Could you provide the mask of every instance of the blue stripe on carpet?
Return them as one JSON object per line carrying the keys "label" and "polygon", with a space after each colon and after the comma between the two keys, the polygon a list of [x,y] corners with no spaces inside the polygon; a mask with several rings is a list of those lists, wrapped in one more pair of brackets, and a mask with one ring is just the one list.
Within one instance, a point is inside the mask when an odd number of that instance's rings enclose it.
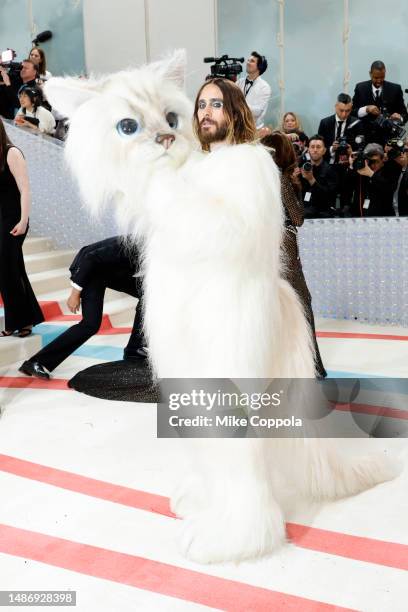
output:
{"label": "blue stripe on carpet", "polygon": [[[123,350],[125,343],[123,347],[119,347],[108,345],[98,345],[86,344],[76,350],[73,355],[110,361],[119,360],[123,358]],[[68,326],[53,325],[44,323],[42,323],[34,328],[35,333],[41,336],[42,342],[42,347],[44,347],[68,329]]]}

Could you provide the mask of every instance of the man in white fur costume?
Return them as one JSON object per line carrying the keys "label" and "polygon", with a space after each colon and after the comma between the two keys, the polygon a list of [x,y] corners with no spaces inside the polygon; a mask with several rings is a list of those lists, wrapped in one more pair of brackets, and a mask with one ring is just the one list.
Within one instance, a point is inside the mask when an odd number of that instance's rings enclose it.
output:
{"label": "man in white fur costume", "polygon": [[[66,150],[68,162],[78,179],[86,203],[95,213],[108,201],[113,201],[122,231],[143,239],[145,283],[145,327],[153,371],[158,378],[258,378],[313,377],[315,373],[309,330],[295,292],[281,277],[280,247],[283,225],[279,171],[262,145],[248,142],[255,135],[252,119],[241,116],[245,102],[239,89],[229,84],[244,100],[234,109],[218,87],[205,86],[200,93],[196,114],[207,137],[211,154],[199,151],[192,134],[192,107],[181,88],[184,71],[184,53],[178,52],[164,61],[94,80],[51,78],[44,87],[52,106],[71,118]],[[337,456],[319,440],[202,440],[201,474],[182,486],[172,501],[175,512],[184,517],[181,544],[184,554],[199,562],[214,562],[249,558],[268,553],[285,541],[284,518],[273,492],[271,475],[273,469],[286,470],[286,477],[303,493],[320,498],[352,494],[392,477],[393,471],[378,455],[354,462]],[[239,124],[243,138],[236,139]]]}

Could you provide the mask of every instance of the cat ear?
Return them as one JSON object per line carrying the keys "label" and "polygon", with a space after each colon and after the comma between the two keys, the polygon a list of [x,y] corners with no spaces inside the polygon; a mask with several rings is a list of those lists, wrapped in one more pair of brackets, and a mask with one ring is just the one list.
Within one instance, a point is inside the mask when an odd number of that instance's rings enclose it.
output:
{"label": "cat ear", "polygon": [[71,117],[74,113],[82,104],[98,94],[100,90],[100,81],[70,77],[65,78],[61,77],[53,77],[46,81],[44,88],[45,97],[50,103],[53,108],[66,117]]}
{"label": "cat ear", "polygon": [[163,78],[173,81],[180,87],[184,87],[186,66],[187,61],[185,49],[176,49],[173,53],[165,57],[161,60],[153,63],[149,65],[149,68],[160,74]]}

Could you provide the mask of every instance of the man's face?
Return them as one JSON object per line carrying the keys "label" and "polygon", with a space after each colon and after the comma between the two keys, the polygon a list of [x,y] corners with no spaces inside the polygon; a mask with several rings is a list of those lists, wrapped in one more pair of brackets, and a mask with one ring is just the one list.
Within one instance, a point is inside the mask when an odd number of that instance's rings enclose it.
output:
{"label": "man's face", "polygon": [[252,56],[250,56],[247,61],[246,65],[246,69],[248,77],[251,79],[253,79],[259,76],[258,65],[258,61],[256,57]]}
{"label": "man's face", "polygon": [[369,167],[375,172],[376,172],[382,168],[384,164],[384,160],[383,159],[380,155],[376,154],[370,157],[368,161]]}
{"label": "man's face", "polygon": [[386,73],[385,69],[379,70],[376,69],[370,72],[371,81],[375,88],[381,88],[385,79],[385,73]]}
{"label": "man's face", "polygon": [[346,104],[340,102],[336,102],[335,108],[336,114],[339,119],[343,121],[347,119],[351,112],[352,108],[352,103]]}
{"label": "man's face", "polygon": [[198,135],[202,145],[225,141],[227,133],[227,123],[225,117],[223,105],[223,94],[219,87],[213,84],[208,84],[201,92],[198,102],[197,116],[199,127]]}
{"label": "man's face", "polygon": [[316,163],[320,161],[323,157],[325,153],[326,149],[323,142],[319,140],[311,140],[309,144],[309,148],[308,149],[310,156],[311,160]]}
{"label": "man's face", "polygon": [[29,62],[24,62],[23,61],[22,66],[20,73],[21,79],[25,82],[36,79],[36,71],[33,65]]}

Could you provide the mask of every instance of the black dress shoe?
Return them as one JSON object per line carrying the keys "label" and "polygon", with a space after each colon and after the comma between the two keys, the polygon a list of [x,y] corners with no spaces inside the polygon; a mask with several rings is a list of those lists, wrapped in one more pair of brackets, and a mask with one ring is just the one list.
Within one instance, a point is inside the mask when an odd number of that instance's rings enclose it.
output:
{"label": "black dress shoe", "polygon": [[29,376],[34,376],[43,379],[50,379],[50,375],[43,365],[36,361],[25,361],[19,369],[19,371]]}

